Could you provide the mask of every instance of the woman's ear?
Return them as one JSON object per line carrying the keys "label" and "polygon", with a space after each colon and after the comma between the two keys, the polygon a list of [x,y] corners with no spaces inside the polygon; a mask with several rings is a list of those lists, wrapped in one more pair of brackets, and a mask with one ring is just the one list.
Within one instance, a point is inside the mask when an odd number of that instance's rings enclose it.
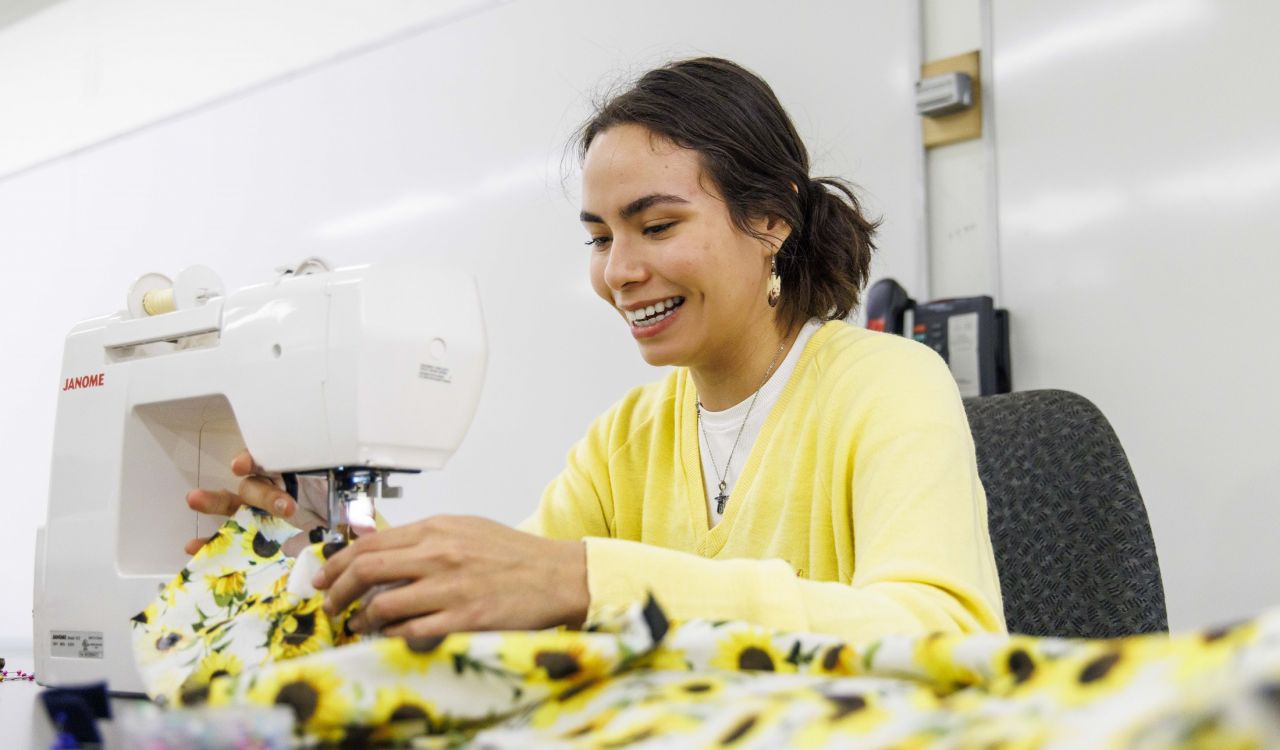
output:
{"label": "woman's ear", "polygon": [[764,223],[761,234],[769,239],[768,243],[770,246],[768,254],[770,256],[778,252],[792,232],[791,226],[783,219],[776,217],[769,217]]}

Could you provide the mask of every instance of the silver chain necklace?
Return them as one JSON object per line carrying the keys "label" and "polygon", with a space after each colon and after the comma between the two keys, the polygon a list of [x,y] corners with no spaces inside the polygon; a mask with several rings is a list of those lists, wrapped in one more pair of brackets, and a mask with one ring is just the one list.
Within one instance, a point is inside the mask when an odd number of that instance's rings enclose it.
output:
{"label": "silver chain necklace", "polygon": [[767,382],[778,362],[787,342],[785,337],[755,393],[754,393],[738,431],[722,474],[717,466],[702,419],[702,413],[703,407],[699,398],[696,402],[696,413],[699,426],[718,481],[719,492],[715,498],[716,502],[717,513],[722,515],[729,497],[726,491],[727,485],[727,477],[731,462],[752,410],[763,387]]}

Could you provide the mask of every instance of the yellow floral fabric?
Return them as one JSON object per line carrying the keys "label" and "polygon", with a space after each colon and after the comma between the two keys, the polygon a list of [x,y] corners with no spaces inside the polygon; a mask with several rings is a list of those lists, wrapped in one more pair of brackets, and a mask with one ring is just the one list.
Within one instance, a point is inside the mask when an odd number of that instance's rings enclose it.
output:
{"label": "yellow floral fabric", "polygon": [[539,632],[457,634],[442,638],[361,638],[346,627],[358,604],[332,619],[322,610],[323,594],[312,587],[311,579],[333,547],[314,543],[293,560],[282,553],[283,543],[298,531],[279,519],[245,508],[229,519],[145,610],[134,617],[134,653],[148,694],[165,706],[287,704],[294,710],[299,732],[321,741],[391,742],[422,734],[445,734],[472,731],[541,701],[629,668],[656,644],[659,620],[649,621],[641,610],[624,625],[600,632],[543,631]]}
{"label": "yellow floral fabric", "polygon": [[1238,749],[1280,746],[1280,608],[1238,625],[1175,636],[1153,635],[1101,641],[1053,639],[1000,634],[900,636],[853,644],[834,636],[786,633],[739,621],[669,623],[653,601],[613,615],[588,630],[458,634],[436,639],[358,638],[343,627],[351,611],[330,620],[308,580],[325,555],[323,545],[310,547],[295,561],[280,555],[280,543],[295,531],[282,522],[241,510],[135,620],[135,653],[150,695],[170,705],[286,704],[294,710],[299,733],[313,740],[357,746],[421,742],[490,748],[589,748],[633,746],[708,748],[841,747],[919,749],[1139,748]]}

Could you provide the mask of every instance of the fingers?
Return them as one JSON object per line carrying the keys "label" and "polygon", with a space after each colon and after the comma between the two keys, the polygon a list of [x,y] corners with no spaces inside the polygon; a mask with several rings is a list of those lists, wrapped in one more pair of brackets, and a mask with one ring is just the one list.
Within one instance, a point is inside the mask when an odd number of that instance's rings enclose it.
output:
{"label": "fingers", "polygon": [[256,463],[247,449],[243,449],[232,459],[231,466],[233,473],[237,476],[245,477],[257,474],[265,474],[263,468]]}
{"label": "fingers", "polygon": [[[358,632],[381,631],[387,634],[387,628],[397,628],[427,617],[442,615],[451,610],[448,593],[437,585],[424,580],[420,580],[413,583],[377,591],[360,611],[350,620],[349,627]],[[457,629],[457,617],[451,614],[449,619],[453,621],[453,629]]]}
{"label": "fingers", "polygon": [[184,546],[184,551],[190,555],[195,555],[213,536],[208,537],[198,537],[190,539]]}
{"label": "fingers", "polygon": [[394,583],[375,586],[365,595],[365,604],[351,619],[348,625],[353,631],[362,632],[376,631],[386,624],[399,622],[430,613],[436,609],[430,598],[430,589],[422,587],[422,581],[412,582],[407,580]]}
{"label": "fingers", "polygon": [[234,493],[224,490],[212,490],[194,489],[187,493],[186,500],[189,507],[198,512],[208,514],[229,516],[234,514],[242,504],[241,499]]}
{"label": "fingers", "polygon": [[467,629],[460,624],[454,613],[447,611],[440,611],[382,628],[381,632],[384,636],[413,638],[440,637]]}
{"label": "fingers", "polygon": [[254,475],[244,478],[239,487],[239,498],[242,503],[250,505],[284,518],[289,518],[296,510],[296,501],[271,481]]}
{"label": "fingers", "polygon": [[[424,572],[422,564],[413,556],[410,549],[402,548],[386,551],[368,552],[355,557],[334,581],[325,598],[324,610],[331,615],[341,611],[365,594],[371,587],[420,578]],[[412,614],[421,614],[425,610],[393,616],[376,614],[376,619],[382,622],[393,621]],[[392,592],[382,592],[371,601],[370,605],[386,596]]]}
{"label": "fingers", "polygon": [[[240,484],[238,494],[225,490],[193,489],[186,494],[186,502],[191,509],[204,514],[229,516],[235,514],[243,505],[247,504],[285,518],[292,516],[297,508],[297,504],[287,493],[280,489],[270,477],[263,476],[264,470],[253,459],[247,450],[242,450],[232,459],[231,466],[234,475],[246,477]],[[208,539],[195,538],[187,542],[183,549],[189,554],[195,554]]]}
{"label": "fingers", "polygon": [[242,505],[247,504],[285,518],[292,516],[297,507],[296,502],[285,492],[269,481],[255,477],[249,477],[241,482],[238,493],[222,490],[194,489],[187,493],[186,499],[189,507],[201,513],[229,516],[234,514]]}
{"label": "fingers", "polygon": [[387,550],[409,546],[417,542],[423,535],[417,523],[406,526],[396,527],[365,536],[328,557],[325,564],[313,579],[313,585],[319,589],[326,589],[341,577],[348,567],[357,556],[370,552]]}

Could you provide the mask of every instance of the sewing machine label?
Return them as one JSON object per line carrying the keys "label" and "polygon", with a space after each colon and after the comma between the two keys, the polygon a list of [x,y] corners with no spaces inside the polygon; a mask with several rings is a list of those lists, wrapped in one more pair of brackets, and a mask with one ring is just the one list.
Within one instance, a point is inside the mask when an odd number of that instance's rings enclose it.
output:
{"label": "sewing machine label", "polygon": [[87,659],[103,659],[103,633],[99,631],[56,631],[51,631],[50,655],[55,656]]}
{"label": "sewing machine label", "polygon": [[419,378],[445,383],[451,383],[450,368],[425,364],[420,364],[419,373]]}
{"label": "sewing machine label", "polygon": [[64,391],[96,387],[101,387],[105,385],[105,373],[99,372],[99,373],[66,378],[62,390]]}

